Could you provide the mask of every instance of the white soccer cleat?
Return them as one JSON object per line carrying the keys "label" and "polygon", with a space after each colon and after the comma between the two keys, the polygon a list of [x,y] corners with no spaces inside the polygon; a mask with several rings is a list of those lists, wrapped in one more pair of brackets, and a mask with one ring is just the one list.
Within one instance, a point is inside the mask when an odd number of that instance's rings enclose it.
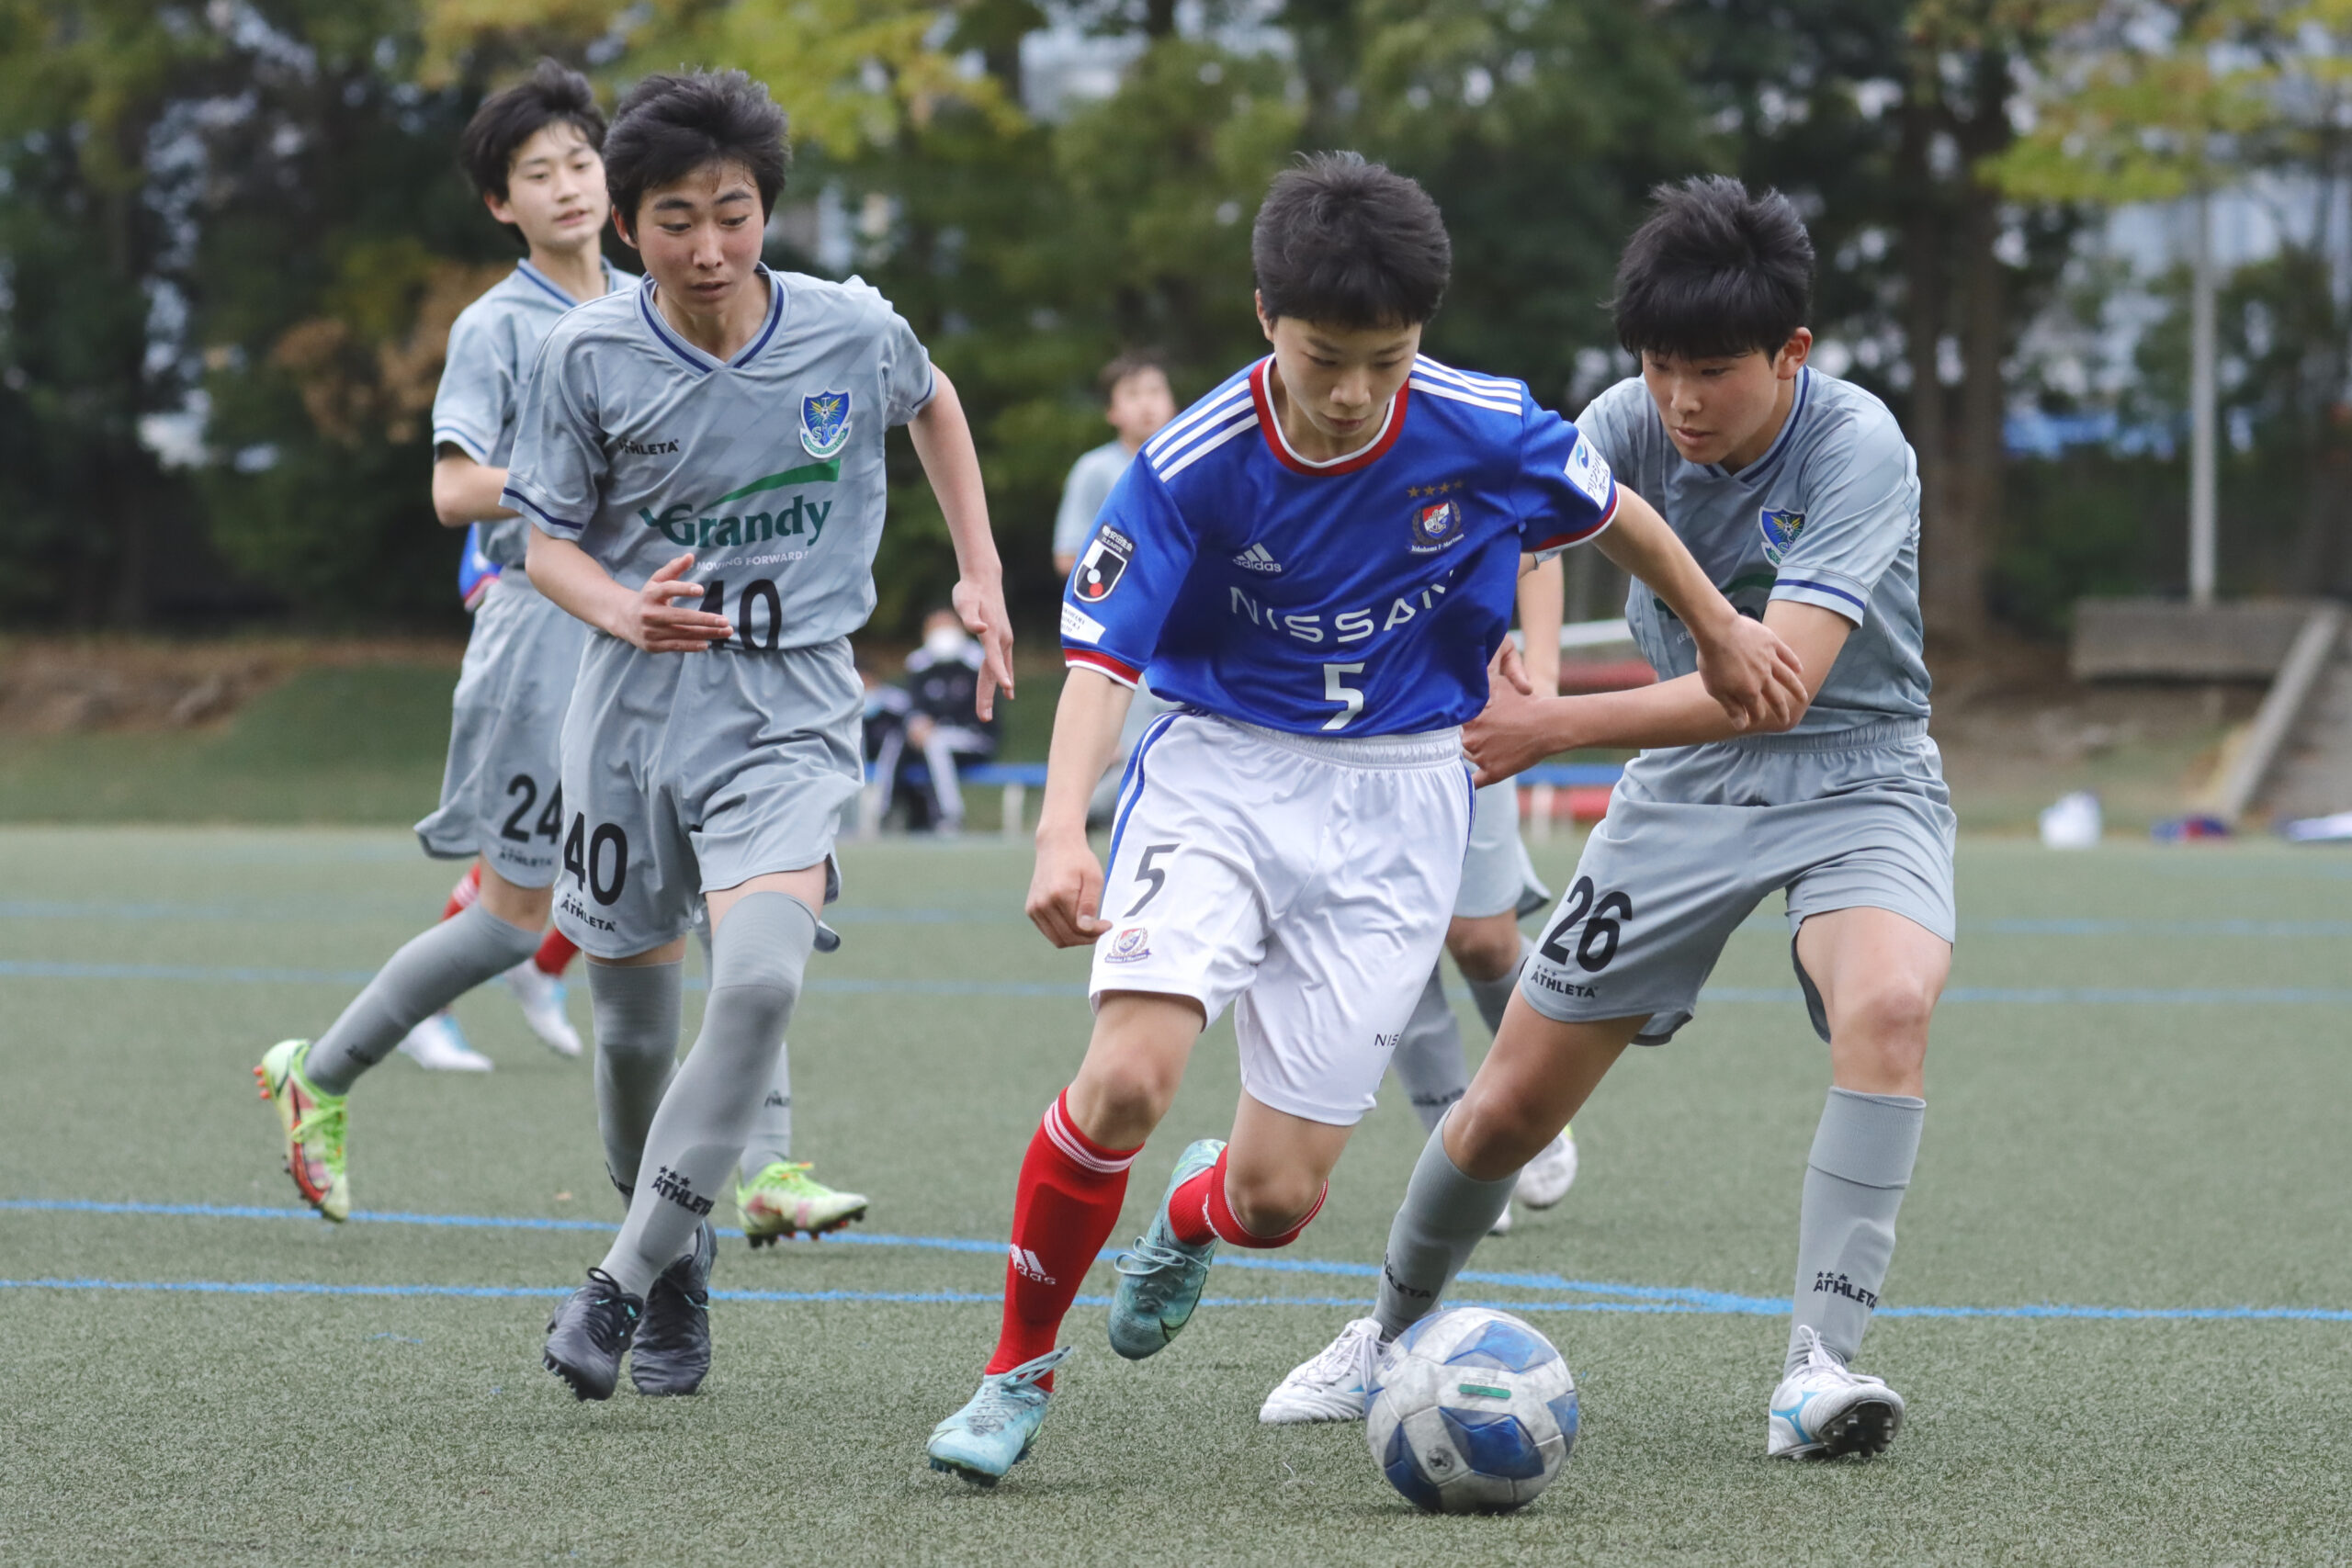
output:
{"label": "white soccer cleat", "polygon": [[1831,1458],[1851,1453],[1872,1455],[1883,1452],[1899,1431],[1905,1411],[1904,1400],[1879,1378],[1849,1371],[1824,1348],[1813,1328],[1799,1326],[1810,1345],[1805,1361],[1777,1386],[1770,1399],[1768,1416],[1768,1457],[1792,1459]]}
{"label": "white soccer cleat", "polygon": [[1288,1374],[1263,1402],[1259,1417],[1262,1424],[1291,1424],[1329,1421],[1358,1421],[1365,1418],[1369,1392],[1385,1350],[1376,1319],[1366,1317],[1350,1322],[1329,1347]]}
{"label": "white soccer cleat", "polygon": [[427,1071],[489,1072],[494,1065],[490,1058],[471,1049],[454,1020],[447,1011],[431,1015],[413,1028],[396,1048]]}
{"label": "white soccer cleat", "polygon": [[1489,1227],[1488,1235],[1507,1235],[1511,1231],[1514,1221],[1512,1208],[1508,1201],[1504,1209]]}
{"label": "white soccer cleat", "polygon": [[1563,1199],[1577,1178],[1578,1160],[1572,1128],[1566,1128],[1521,1169],[1514,1193],[1516,1200],[1532,1209],[1541,1210],[1554,1206]]}
{"label": "white soccer cleat", "polygon": [[582,1042],[566,1014],[567,987],[561,977],[540,971],[534,959],[526,959],[500,976],[516,1000],[528,1028],[543,1043],[561,1056],[574,1059],[582,1053]]}

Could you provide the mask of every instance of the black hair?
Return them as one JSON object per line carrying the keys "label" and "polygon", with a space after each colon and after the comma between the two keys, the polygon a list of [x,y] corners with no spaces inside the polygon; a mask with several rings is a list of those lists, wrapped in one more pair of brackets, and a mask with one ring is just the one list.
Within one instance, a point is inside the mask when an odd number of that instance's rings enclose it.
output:
{"label": "black hair", "polygon": [[1418,183],[1351,152],[1311,153],[1274,178],[1252,227],[1251,263],[1265,314],[1359,329],[1424,323],[1437,312],[1450,276],[1451,244],[1437,206]]}
{"label": "black hair", "polygon": [[1620,344],[1630,353],[1697,359],[1777,353],[1810,315],[1815,264],[1815,249],[1794,205],[1775,188],[1755,193],[1730,175],[1704,175],[1653,189],[1654,211],[1629,240],[1617,266],[1612,309]]}
{"label": "black hair", "polygon": [[551,123],[565,122],[575,128],[592,149],[601,149],[607,126],[587,78],[553,59],[542,57],[526,79],[486,98],[468,122],[459,141],[459,163],[479,192],[503,199],[508,196],[511,169],[515,155],[533,136]]}
{"label": "black hair", "polygon": [[1131,350],[1121,354],[1107,363],[1099,373],[1098,387],[1105,406],[1109,404],[1120,384],[1129,378],[1143,373],[1156,371],[1167,378],[1166,361],[1157,351]]}
{"label": "black hair", "polygon": [[789,164],[786,115],[770,97],[767,87],[741,70],[648,75],[630,89],[617,107],[605,155],[608,190],[616,214],[633,233],[639,204],[650,190],[673,184],[711,164],[741,164],[753,176],[764,219],[783,188]]}

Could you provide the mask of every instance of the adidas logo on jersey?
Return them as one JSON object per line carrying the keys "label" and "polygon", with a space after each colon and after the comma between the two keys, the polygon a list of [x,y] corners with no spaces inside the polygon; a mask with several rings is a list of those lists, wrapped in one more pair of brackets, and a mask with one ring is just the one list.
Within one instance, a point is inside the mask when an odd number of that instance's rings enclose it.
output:
{"label": "adidas logo on jersey", "polygon": [[1231,558],[1234,564],[1253,571],[1268,574],[1281,573],[1283,569],[1262,544],[1252,544],[1243,551]]}
{"label": "adidas logo on jersey", "polygon": [[1016,1244],[1010,1247],[1010,1258],[1014,1270],[1024,1278],[1046,1285],[1056,1284],[1056,1280],[1046,1271],[1042,1262],[1033,1250],[1022,1247]]}

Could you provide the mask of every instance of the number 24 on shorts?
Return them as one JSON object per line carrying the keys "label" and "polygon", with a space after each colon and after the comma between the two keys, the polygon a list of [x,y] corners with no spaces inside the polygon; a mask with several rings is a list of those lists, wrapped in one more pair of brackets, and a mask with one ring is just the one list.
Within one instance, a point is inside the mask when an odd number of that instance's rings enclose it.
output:
{"label": "number 24 on shorts", "polygon": [[[1540,943],[1539,952],[1549,962],[1565,968],[1572,960],[1586,972],[1598,974],[1606,968],[1617,954],[1622,938],[1621,925],[1635,918],[1631,897],[1620,890],[1599,895],[1590,877],[1580,876],[1573,886],[1560,916]],[[1589,914],[1590,918],[1572,954],[1565,944],[1566,934]]]}

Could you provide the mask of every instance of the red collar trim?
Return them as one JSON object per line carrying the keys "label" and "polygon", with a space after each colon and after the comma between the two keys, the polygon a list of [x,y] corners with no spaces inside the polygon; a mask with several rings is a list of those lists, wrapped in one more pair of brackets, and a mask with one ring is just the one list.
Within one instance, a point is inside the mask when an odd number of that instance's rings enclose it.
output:
{"label": "red collar trim", "polygon": [[1270,355],[1259,362],[1250,372],[1250,384],[1261,434],[1268,448],[1277,460],[1292,471],[1314,478],[1350,474],[1367,467],[1385,454],[1399,438],[1406,417],[1408,387],[1400,385],[1385,415],[1383,426],[1371,443],[1363,449],[1336,459],[1322,461],[1306,459],[1291,448],[1281,429],[1267,385],[1273,361]]}

